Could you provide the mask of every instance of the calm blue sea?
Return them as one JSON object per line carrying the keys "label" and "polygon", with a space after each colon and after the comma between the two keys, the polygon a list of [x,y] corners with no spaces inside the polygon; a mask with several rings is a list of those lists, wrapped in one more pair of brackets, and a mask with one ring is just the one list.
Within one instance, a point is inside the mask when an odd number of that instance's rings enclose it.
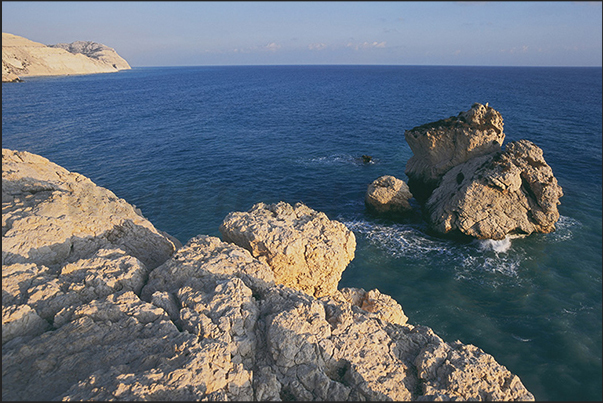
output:
{"label": "calm blue sea", "polygon": [[[230,211],[245,211],[258,202],[302,202],[351,227],[357,238],[356,256],[344,273],[340,286],[375,288],[394,297],[401,304],[411,323],[429,326],[446,341],[460,341],[480,347],[518,376],[538,400],[602,400],[602,68],[555,68],[384,66],[235,66],[204,67],[136,68],[118,73],[65,77],[27,78],[25,83],[2,84],[2,147],[37,153],[72,171],[80,172],[138,207],[153,224],[184,242],[198,234],[220,236],[218,226]],[[404,138],[404,130],[468,110],[474,102],[488,103],[504,116],[506,141],[529,139],[544,150],[544,155],[564,191],[557,231],[508,241],[461,243],[426,235],[424,223],[417,217],[395,223],[368,215],[363,202],[368,183],[388,173],[406,181],[405,164],[412,154]],[[362,154],[373,156],[375,164],[365,165],[357,161]]]}

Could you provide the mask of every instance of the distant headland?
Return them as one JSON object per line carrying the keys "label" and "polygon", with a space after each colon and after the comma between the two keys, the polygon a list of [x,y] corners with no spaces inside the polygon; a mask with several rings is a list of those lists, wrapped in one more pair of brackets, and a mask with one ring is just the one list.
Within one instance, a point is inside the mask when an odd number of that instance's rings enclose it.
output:
{"label": "distant headland", "polygon": [[31,76],[43,76],[89,74],[115,72],[132,68],[114,49],[99,43],[88,41],[77,41],[69,44],[63,43],[52,45],[45,45],[16,35],[2,32],[2,82],[13,82],[22,81],[20,77]]}

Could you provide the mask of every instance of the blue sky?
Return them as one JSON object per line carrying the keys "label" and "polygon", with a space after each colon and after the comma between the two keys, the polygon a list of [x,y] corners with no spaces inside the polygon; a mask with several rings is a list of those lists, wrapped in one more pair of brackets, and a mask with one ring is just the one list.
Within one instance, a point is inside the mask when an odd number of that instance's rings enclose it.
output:
{"label": "blue sky", "polygon": [[45,44],[90,40],[112,47],[133,66],[320,64],[460,65],[497,66],[602,66],[602,2],[284,2],[19,2],[2,1],[2,31],[25,37]]}

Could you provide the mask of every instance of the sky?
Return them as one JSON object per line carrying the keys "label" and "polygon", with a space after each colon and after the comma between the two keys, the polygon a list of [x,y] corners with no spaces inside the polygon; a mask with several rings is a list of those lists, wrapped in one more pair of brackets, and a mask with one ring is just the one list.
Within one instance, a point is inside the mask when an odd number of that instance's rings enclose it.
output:
{"label": "sky", "polygon": [[113,48],[134,67],[155,66],[341,64],[414,65],[534,66],[602,66],[602,2],[397,2],[393,1],[379,2],[338,1],[334,2],[221,2],[138,2],[62,2],[2,1],[2,31],[45,44],[68,43],[80,40],[98,42]]}

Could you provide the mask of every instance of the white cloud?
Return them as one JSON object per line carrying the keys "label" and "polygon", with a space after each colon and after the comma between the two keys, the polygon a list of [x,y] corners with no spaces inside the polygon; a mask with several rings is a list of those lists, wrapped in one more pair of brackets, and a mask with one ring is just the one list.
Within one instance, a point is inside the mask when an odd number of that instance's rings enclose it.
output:
{"label": "white cloud", "polygon": [[385,48],[386,44],[386,42],[385,41],[381,42],[366,42],[366,41],[362,43],[356,43],[348,42],[345,46],[349,48],[351,48],[358,51],[359,50],[364,50],[374,48]]}
{"label": "white cloud", "polygon": [[324,49],[328,46],[326,44],[322,43],[315,43],[308,45],[308,49],[311,50],[317,50],[319,51]]}
{"label": "white cloud", "polygon": [[264,46],[264,49],[270,51],[274,51],[272,52],[279,50],[281,47],[281,45],[274,42],[272,42]]}

